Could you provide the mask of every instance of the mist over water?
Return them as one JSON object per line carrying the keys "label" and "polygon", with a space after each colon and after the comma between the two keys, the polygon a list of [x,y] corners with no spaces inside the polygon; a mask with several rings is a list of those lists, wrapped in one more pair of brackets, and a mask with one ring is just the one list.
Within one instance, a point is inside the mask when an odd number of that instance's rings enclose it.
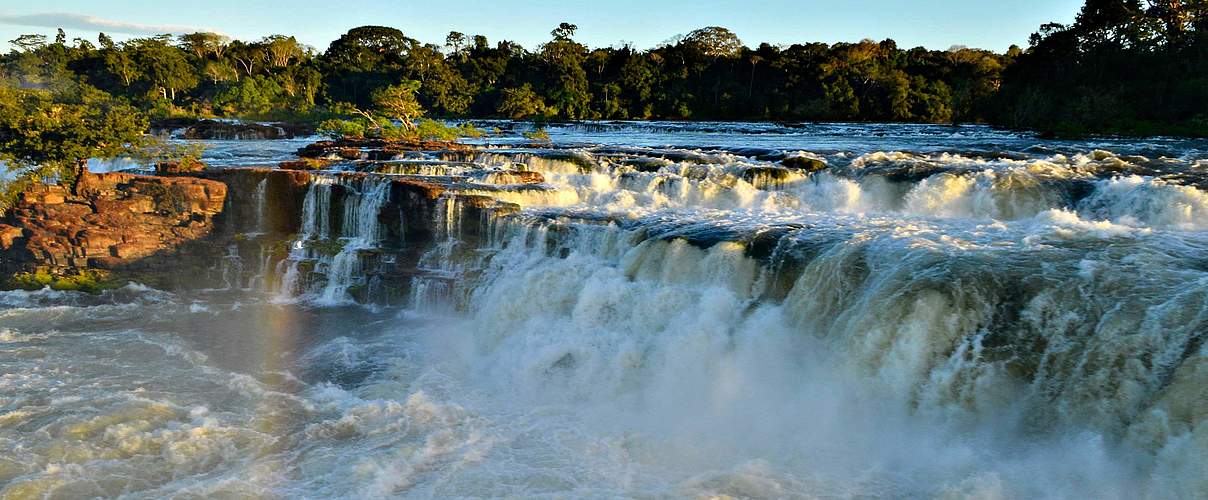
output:
{"label": "mist over water", "polygon": [[[1208,143],[1173,139],[1049,141],[982,128],[920,126],[591,123],[550,128],[549,148],[497,136],[484,151],[407,154],[386,163],[347,162],[334,169],[372,171],[367,177],[322,176],[307,189],[300,232],[281,261],[235,256],[214,265],[225,287],[173,294],[135,284],[97,296],[52,291],[0,292],[0,496],[73,498],[99,496],[162,497],[945,498],[1196,498],[1208,487]],[[467,222],[454,198],[443,199],[430,223],[439,233],[411,273],[394,283],[376,272],[382,260],[410,248],[379,218],[389,176],[440,177],[457,193],[485,195],[520,205],[519,213]],[[224,166],[275,158],[280,142],[215,143],[207,154]],[[539,172],[544,182],[520,187],[511,181],[517,172]],[[257,188],[254,213],[265,216],[264,188]],[[814,160],[805,169],[785,157]]]}

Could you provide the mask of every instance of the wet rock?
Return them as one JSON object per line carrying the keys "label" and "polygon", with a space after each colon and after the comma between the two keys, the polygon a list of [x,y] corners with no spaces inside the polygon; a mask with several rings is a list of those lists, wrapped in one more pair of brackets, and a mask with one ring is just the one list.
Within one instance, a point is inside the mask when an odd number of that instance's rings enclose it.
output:
{"label": "wet rock", "polygon": [[229,187],[231,193],[220,223],[223,232],[232,237],[236,233],[257,232],[268,232],[280,235],[294,234],[300,231],[303,208],[306,193],[316,174],[307,171],[264,168],[228,168],[204,171],[199,176],[220,182]]}
{"label": "wet rock", "polygon": [[790,156],[780,160],[781,165],[790,168],[803,171],[803,172],[812,173],[827,168],[827,163],[821,159],[804,156]]}
{"label": "wet rock", "polygon": [[313,135],[315,131],[311,125],[279,122],[275,123],[256,123],[199,119],[176,118],[156,120],[150,125],[153,134],[171,134],[184,139],[217,140],[259,140],[288,139]]}
{"label": "wet rock", "polygon": [[392,159],[401,153],[420,151],[462,151],[471,149],[470,146],[454,142],[440,141],[392,141],[381,139],[367,138],[359,139],[343,138],[345,139],[317,141],[299,149],[298,154],[301,158],[344,159],[348,160],[357,159],[385,160]]}
{"label": "wet rock", "polygon": [[750,147],[738,147],[734,148],[726,148],[725,150],[733,154],[752,158],[763,161],[776,161],[785,158],[786,154],[782,151],[768,148]]}
{"label": "wet rock", "polygon": [[207,168],[207,164],[194,159],[188,158],[183,160],[178,161],[160,162],[155,165],[156,173],[160,175],[181,174],[199,172]]}
{"label": "wet rock", "polygon": [[335,161],[331,160],[314,158],[304,158],[304,159],[284,161],[278,164],[278,168],[292,170],[305,170],[310,171],[319,170],[323,170],[329,167]]}
{"label": "wet rock", "polygon": [[782,187],[792,181],[801,178],[801,175],[789,169],[781,167],[750,167],[744,170],[741,175],[743,180],[760,189],[771,189]]}
{"label": "wet rock", "polygon": [[[250,283],[255,276],[262,282],[281,279],[270,272],[289,256],[302,231],[307,198],[322,184],[325,238],[337,239],[348,223],[347,209],[369,189],[389,185],[378,212],[361,215],[375,218],[382,236],[377,247],[361,251],[358,256],[367,284],[348,292],[359,298],[404,297],[408,281],[394,278],[416,268],[421,256],[436,243],[446,241],[452,230],[467,249],[489,241],[493,218],[519,212],[520,206],[498,200],[491,192],[546,188],[540,172],[484,169],[459,177],[420,177],[361,172],[324,172],[287,168],[234,168],[194,170],[164,167],[164,177],[121,173],[85,174],[74,187],[40,186],[24,193],[18,204],[0,218],[0,270],[9,275],[39,269],[65,276],[82,269],[103,270],[119,280],[134,280],[162,289],[212,288]],[[298,270],[322,278],[326,268],[313,262],[296,262]],[[311,158],[298,161],[305,167],[326,162]]]}
{"label": "wet rock", "polygon": [[502,171],[490,172],[486,174],[485,181],[489,183],[505,185],[512,184],[540,184],[545,182],[544,176],[540,172],[532,171],[517,171],[510,170]]}
{"label": "wet rock", "polygon": [[627,158],[620,163],[633,167],[636,171],[650,173],[657,172],[666,166],[673,165],[671,161],[660,158],[638,157],[634,158]]}

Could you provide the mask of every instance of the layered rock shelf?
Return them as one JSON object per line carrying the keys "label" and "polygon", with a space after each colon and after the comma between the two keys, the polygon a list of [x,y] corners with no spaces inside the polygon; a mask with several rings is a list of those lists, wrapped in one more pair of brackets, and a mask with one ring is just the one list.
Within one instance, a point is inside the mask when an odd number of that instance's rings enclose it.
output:
{"label": "layered rock shelf", "polygon": [[16,205],[0,219],[0,270],[7,274],[36,271],[60,272],[83,269],[116,269],[159,254],[169,254],[188,242],[202,239],[214,230],[214,217],[222,212],[227,195],[227,186],[221,182],[196,178],[143,176],[121,173],[84,173],[72,189],[55,185],[39,186],[24,193]]}

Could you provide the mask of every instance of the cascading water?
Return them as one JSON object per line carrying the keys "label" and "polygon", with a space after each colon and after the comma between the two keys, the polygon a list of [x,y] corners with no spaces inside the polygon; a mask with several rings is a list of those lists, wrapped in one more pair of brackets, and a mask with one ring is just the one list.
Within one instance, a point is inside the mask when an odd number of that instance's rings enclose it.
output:
{"label": "cascading water", "polygon": [[323,304],[339,304],[349,300],[348,289],[355,284],[363,284],[365,278],[361,272],[361,252],[374,248],[382,238],[378,216],[389,192],[389,184],[366,179],[359,183],[359,190],[345,200],[341,237],[342,247],[328,265],[327,280],[318,300]]}
{"label": "cascading water", "polygon": [[[301,234],[291,243],[288,257],[278,265],[284,269],[278,298],[287,300],[303,294],[319,305],[336,305],[350,303],[349,289],[368,283],[362,265],[365,252],[377,249],[382,239],[382,229],[379,216],[389,196],[390,182],[370,177],[317,177],[309,187],[303,205],[303,221]],[[333,193],[338,190],[339,210],[333,207]],[[338,217],[339,225],[333,230],[333,217]]]}
{"label": "cascading water", "polygon": [[327,177],[316,177],[311,184],[304,199],[302,217],[302,230],[298,239],[290,244],[288,258],[279,263],[278,267],[285,270],[280,281],[281,285],[278,291],[278,298],[287,299],[299,293],[303,286],[299,281],[302,277],[301,264],[313,262],[313,258],[307,247],[307,242],[317,239],[328,240],[330,236],[330,209],[332,178]]}
{"label": "cascading water", "polygon": [[[0,344],[13,349],[0,388],[0,492],[5,495],[453,497],[830,498],[1173,498],[1206,497],[1208,470],[1208,200],[1201,144],[1037,143],[980,129],[880,128],[897,152],[857,141],[861,125],[810,151],[797,150],[829,138],[759,126],[722,144],[714,130],[693,142],[693,124],[666,124],[657,129],[551,130],[554,137],[584,135],[601,146],[432,152],[425,157],[357,166],[373,174],[318,173],[306,188],[297,235],[253,248],[240,262],[279,263],[243,295],[174,295],[132,286],[96,298],[49,291],[0,293]],[[420,179],[443,188],[409,200],[391,189],[391,179]],[[486,198],[519,204],[520,212],[501,216],[480,209]],[[397,288],[398,294],[365,299],[373,287]],[[340,307],[355,301],[399,307]]]}
{"label": "cascading water", "polygon": [[267,178],[257,183],[254,194],[255,204],[256,232],[263,232],[265,229],[265,224],[268,206],[267,185]]}

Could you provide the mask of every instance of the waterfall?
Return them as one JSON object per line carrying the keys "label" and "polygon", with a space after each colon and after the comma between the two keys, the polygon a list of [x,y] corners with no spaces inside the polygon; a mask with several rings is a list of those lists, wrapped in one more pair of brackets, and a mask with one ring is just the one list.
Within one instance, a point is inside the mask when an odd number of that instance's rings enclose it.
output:
{"label": "waterfall", "polygon": [[[404,173],[357,176],[317,176],[305,194],[300,232],[279,268],[279,297],[323,306],[392,300],[421,317],[441,317],[462,323],[473,372],[522,398],[606,401],[615,398],[656,401],[654,415],[737,411],[735,400],[783,412],[804,401],[792,380],[817,376],[915,418],[958,429],[994,429],[985,440],[1021,435],[1042,443],[1065,430],[1093,431],[1112,446],[1161,451],[1205,418],[1197,414],[1172,424],[1170,391],[1190,391],[1208,323],[1208,278],[1198,261],[1208,242],[1197,230],[1206,201],[1199,189],[1141,176],[1095,177],[1094,159],[998,160],[998,164],[954,156],[867,154],[807,175],[728,155],[712,161],[690,154],[649,165],[606,156],[573,158],[497,153],[452,158],[456,165],[382,168]],[[427,202],[427,221],[408,215],[389,228],[391,175],[449,174],[458,169],[450,189]],[[546,182],[534,185],[474,183],[470,179],[505,181],[508,175],[474,173],[467,164],[490,169],[520,168],[539,173]],[[502,218],[476,208],[489,199],[516,203],[523,211]],[[774,381],[747,396],[724,391],[727,386],[750,387],[756,379]],[[404,242],[410,223],[424,236]]]}
{"label": "waterfall", "polygon": [[242,289],[241,283],[244,270],[243,261],[239,254],[237,245],[232,244],[227,247],[227,252],[222,261],[221,268],[222,280],[225,290],[238,290]]}
{"label": "waterfall", "polygon": [[[1160,449],[1167,445],[1168,391],[1183,391],[1187,372],[1203,358],[1201,336],[1208,328],[1208,277],[1196,258],[1208,245],[1203,234],[1156,231],[1196,228],[1203,192],[1157,180],[1125,177],[1084,182],[1092,194],[1071,199],[1069,177],[1083,175],[1024,162],[1000,168],[937,173],[909,182],[822,172],[803,177],[725,167],[699,174],[686,167],[663,166],[659,173],[591,172],[526,160],[559,190],[576,193],[569,205],[517,192],[472,191],[511,200],[533,209],[495,222],[488,239],[471,248],[461,239],[467,224],[452,196],[441,199],[434,224],[442,237],[424,253],[410,286],[413,311],[466,315],[477,368],[488,379],[532,397],[558,393],[571,400],[605,400],[615,397],[676,401],[687,407],[719,405],[722,401],[685,400],[683,394],[732,383],[725,378],[742,352],[764,352],[755,364],[741,368],[759,374],[765,364],[794,373],[792,353],[810,352],[808,359],[851,378],[863,390],[910,412],[961,427],[996,428],[1004,435],[1044,438],[1059,429],[1088,429],[1109,437],[1114,446]],[[750,217],[741,211],[659,213],[634,208],[628,217],[598,217],[628,206],[640,196],[653,205],[758,208]],[[792,386],[765,388],[779,397],[794,398]],[[781,218],[780,212],[807,207],[818,212]],[[701,386],[684,387],[685,377]]]}
{"label": "waterfall", "polygon": [[253,170],[234,176],[247,191],[226,205],[242,219],[194,250],[214,259],[214,289],[163,292],[137,284],[95,295],[49,289],[0,293],[1,380],[0,490],[19,496],[194,496],[720,498],[1199,498],[1208,490],[1208,164],[1201,146],[1155,138],[1127,153],[1092,150],[1106,144],[1010,136],[1006,149],[965,127],[921,127],[922,136],[893,125],[748,126],[752,134],[729,137],[740,124],[616,124],[603,129],[707,130],[703,139],[683,133],[614,139],[626,146],[521,147],[406,153],[404,160],[350,162],[328,171]]}
{"label": "waterfall", "polygon": [[[1173,410],[1172,392],[1204,394],[1190,385],[1208,357],[1201,340],[1208,327],[1208,273],[1192,264],[1208,246],[1208,237],[1193,237],[1189,245],[1167,235],[1145,235],[1097,248],[1087,242],[1118,237],[1088,233],[1069,240],[1069,232],[1090,230],[1071,218],[1011,226],[985,241],[952,241],[944,236],[953,226],[920,224],[907,230],[851,218],[850,226],[797,228],[781,234],[774,260],[753,259],[750,243],[722,242],[703,248],[683,238],[664,238],[655,219],[622,226],[585,221],[518,217],[502,221],[488,258],[462,264],[485,266],[476,274],[462,268],[452,295],[470,297],[462,306],[471,356],[464,362],[486,384],[521,399],[569,401],[584,405],[637,399],[650,419],[709,417],[747,422],[744,405],[772,412],[799,411],[816,384],[836,384],[893,408],[959,429],[988,429],[986,439],[1058,441],[1068,432],[1096,432],[1115,447],[1160,450],[1180,445],[1208,416],[1186,408]],[[836,423],[835,431],[873,431]],[[1059,471],[1068,465],[1054,462],[1047,465]]]}
{"label": "waterfall", "polygon": [[266,224],[266,212],[268,204],[267,185],[267,176],[257,183],[254,194],[255,201],[256,232],[263,233],[267,231]]}
{"label": "waterfall", "polygon": [[383,205],[386,201],[389,193],[389,183],[366,178],[358,182],[345,184],[351,192],[345,200],[340,239],[342,246],[338,253],[331,259],[326,276],[326,283],[317,300],[321,304],[337,304],[350,302],[349,289],[356,285],[364,285],[366,278],[361,271],[361,252],[375,248],[381,239],[381,230],[378,218]]}
{"label": "waterfall", "polygon": [[291,300],[303,296],[318,305],[335,305],[352,303],[352,289],[366,287],[370,283],[364,264],[367,254],[379,249],[383,239],[383,229],[379,217],[390,195],[390,181],[371,177],[329,177],[319,176],[308,188],[303,204],[301,234],[290,243],[288,256],[277,265],[281,284],[277,293],[278,300]]}
{"label": "waterfall", "polygon": [[330,230],[331,188],[334,182],[334,178],[318,176],[314,178],[308,189],[303,202],[302,221],[302,229],[298,238],[289,244],[288,256],[278,264],[277,274],[282,276],[276,294],[278,300],[289,300],[303,292],[303,271],[301,267],[304,263],[313,263],[314,258],[307,247],[307,242],[317,239],[327,239]]}
{"label": "waterfall", "polygon": [[433,227],[438,228],[437,238],[430,248],[420,257],[416,267],[417,273],[410,280],[410,305],[413,310],[430,314],[448,314],[455,310],[460,300],[455,293],[457,289],[456,283],[467,278],[465,274],[467,267],[476,267],[473,257],[479,249],[470,247],[463,239],[462,227],[463,223],[463,210],[457,197],[445,195],[438,200]]}

